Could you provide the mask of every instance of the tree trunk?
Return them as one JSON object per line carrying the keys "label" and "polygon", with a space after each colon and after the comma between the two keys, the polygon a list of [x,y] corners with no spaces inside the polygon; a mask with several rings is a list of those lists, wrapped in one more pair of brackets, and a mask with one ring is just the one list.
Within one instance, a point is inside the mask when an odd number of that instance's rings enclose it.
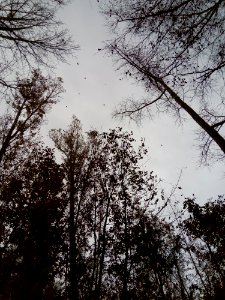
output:
{"label": "tree trunk", "polygon": [[163,87],[169,94],[178,105],[187,112],[196,123],[210,136],[223,152],[225,155],[225,139],[215,130],[213,126],[209,125],[196,111],[181,99],[176,92],[169,87],[162,79],[155,76],[149,72],[145,73],[151,81],[152,79]]}
{"label": "tree trunk", "polygon": [[220,135],[218,131],[217,132],[212,124],[212,126],[207,123],[194,109],[181,99],[177,93],[165,83],[163,79],[153,74],[147,69],[143,66],[141,66],[133,60],[121,50],[117,48],[115,48],[115,49],[121,58],[125,60],[131,65],[148,78],[151,83],[152,81],[156,83],[158,89],[162,88],[162,90],[165,90],[180,107],[189,114],[194,121],[207,133],[218,146],[222,151],[225,155],[225,139]]}
{"label": "tree trunk", "polygon": [[129,298],[128,295],[128,276],[128,261],[129,255],[128,250],[128,241],[129,243],[128,236],[128,228],[127,207],[127,201],[126,196],[125,194],[124,207],[124,223],[125,229],[124,227],[125,243],[125,253],[124,268],[124,272],[122,296],[121,300],[126,300]]}
{"label": "tree trunk", "polygon": [[109,212],[110,200],[110,195],[106,192],[107,201],[107,205],[106,210],[104,224],[103,226],[102,237],[100,237],[102,240],[102,248],[100,260],[99,273],[98,281],[97,285],[96,294],[96,300],[97,300],[101,299],[101,293],[102,279],[104,266],[104,262],[106,249],[106,229],[108,220]]}
{"label": "tree trunk", "polygon": [[69,266],[70,264],[69,273],[69,300],[79,300],[78,282],[76,266],[76,260],[77,258],[76,251],[75,226],[75,211],[74,213],[75,205],[75,189],[74,170],[72,165],[71,163],[70,174],[70,179],[69,177],[70,185],[69,206]]}

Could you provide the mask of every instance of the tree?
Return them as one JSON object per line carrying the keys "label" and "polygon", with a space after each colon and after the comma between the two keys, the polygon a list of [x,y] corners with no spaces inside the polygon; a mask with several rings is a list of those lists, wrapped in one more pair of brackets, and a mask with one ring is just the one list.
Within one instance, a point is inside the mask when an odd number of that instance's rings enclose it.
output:
{"label": "tree", "polygon": [[[145,223],[150,222],[154,228],[159,225],[158,233],[153,237],[154,230],[150,231],[144,240],[143,244],[147,243],[147,239],[151,236],[152,244],[158,243],[157,253],[153,260],[152,265],[164,250],[168,247],[165,256],[165,261],[172,257],[172,243],[167,245],[168,240],[162,236],[170,231],[170,227],[161,227],[151,214],[151,208],[157,200],[159,196],[156,186],[158,181],[153,174],[141,170],[139,165],[146,152],[143,142],[136,151],[133,147],[134,140],[131,133],[124,132],[119,128],[100,134],[95,131],[89,132],[90,142],[90,148],[88,156],[88,160],[92,160],[92,171],[89,183],[89,190],[87,194],[90,212],[88,218],[84,219],[89,229],[88,246],[86,252],[86,258],[87,270],[85,280],[88,283],[86,293],[83,297],[90,299],[112,299],[120,297],[120,299],[146,299],[146,295],[157,289],[157,295],[162,295],[158,291],[162,290],[159,283],[155,280],[151,287],[145,282],[141,289],[139,285],[143,280],[142,275],[146,274],[146,281],[148,277],[152,276],[153,268],[149,267],[148,260],[143,260],[143,254],[139,247],[142,232],[141,230]],[[161,267],[168,275],[170,262],[168,262],[168,266],[166,263]],[[169,285],[169,276],[163,276],[161,272],[161,276]],[[152,249],[146,249],[146,257],[149,254]],[[164,264],[159,259],[158,264]],[[161,249],[160,245],[165,244]],[[87,216],[87,210],[85,212]]]}
{"label": "tree", "polygon": [[51,290],[54,294],[55,278],[59,273],[59,260],[62,255],[63,243],[63,234],[62,219],[64,211],[63,190],[63,179],[64,175],[62,169],[56,162],[52,150],[48,149],[36,148],[24,164],[19,166],[14,166],[14,173],[1,184],[0,191],[1,221],[0,220],[1,232],[0,263],[0,293],[4,299],[49,299],[46,294]]}
{"label": "tree", "polygon": [[224,69],[225,63],[224,40],[225,36],[224,25],[224,2],[220,0],[207,1],[187,0],[166,1],[168,0],[154,1],[118,1],[106,0],[103,6],[103,13],[105,14],[115,36],[114,40],[106,46],[106,49],[120,61],[126,75],[135,79],[138,83],[142,83],[149,94],[149,98],[142,101],[125,101],[116,113],[142,119],[146,111],[150,114],[157,110],[161,112],[171,113],[181,120],[188,114],[200,127],[201,131],[202,143],[201,151],[202,161],[206,160],[210,155],[210,148],[212,157],[224,158],[225,150],[224,128],[225,120],[224,91]]}
{"label": "tree", "polygon": [[[0,137],[1,141],[0,158],[0,164],[6,155],[15,157],[14,152],[18,151],[22,144],[26,144],[31,136],[34,136],[38,130],[45,114],[50,108],[52,104],[56,103],[59,95],[62,91],[62,80],[59,78],[53,80],[49,77],[44,77],[37,68],[43,66],[51,67],[54,58],[61,61],[65,61],[66,56],[73,53],[77,48],[72,41],[66,29],[63,29],[62,22],[58,21],[56,16],[59,8],[69,2],[65,0],[3,0],[0,5],[1,14],[0,17],[0,55],[1,59],[0,68],[0,80],[1,92],[4,99],[2,113],[0,119]],[[23,79],[25,73],[29,79]]]}
{"label": "tree", "polygon": [[0,70],[1,74],[0,79],[1,84],[8,86],[13,79],[12,75],[15,71],[31,69],[40,65],[51,65],[51,59],[55,58],[58,60],[64,61],[66,56],[73,53],[73,51],[78,47],[74,45],[69,35],[67,30],[62,28],[62,23],[58,21],[56,15],[59,8],[67,2],[66,0],[59,1],[55,0],[18,0],[2,0],[0,6],[1,11],[0,22],[0,58],[1,56]]}
{"label": "tree", "polygon": [[33,138],[40,128],[46,113],[51,107],[51,106],[57,102],[59,96],[63,90],[62,85],[62,78],[52,79],[49,77],[45,77],[37,70],[32,72],[31,78],[25,79],[18,79],[17,82],[16,89],[12,91],[11,97],[8,98],[6,113],[0,117],[0,165],[8,161],[12,162],[18,152],[22,149],[29,146]]}
{"label": "tree", "polygon": [[[122,132],[121,128],[100,134],[95,131],[90,131],[85,138],[81,130],[80,122],[74,117],[68,130],[52,130],[49,134],[63,155],[63,163],[66,176],[68,207],[68,216],[65,220],[65,227],[68,231],[67,238],[68,243],[69,271],[68,277],[69,283],[68,295],[70,299],[100,299],[104,295],[109,298],[119,294],[124,299],[129,299],[132,268],[131,254],[136,236],[132,237],[132,231],[139,218],[143,218],[141,211],[147,214],[152,203],[157,196],[156,179],[152,174],[140,170],[139,162],[146,153],[144,142],[136,152],[131,145],[134,141],[132,134]],[[113,265],[121,272],[114,272]],[[134,291],[135,283],[131,282]]]}
{"label": "tree", "polygon": [[69,282],[69,288],[68,293],[69,299],[80,299],[79,285],[81,274],[80,267],[82,259],[82,248],[83,240],[87,239],[85,229],[82,225],[84,224],[83,219],[85,219],[84,213],[86,201],[85,193],[88,188],[88,179],[90,175],[90,169],[86,162],[88,149],[83,137],[80,122],[74,115],[68,130],[50,130],[50,136],[58,150],[62,153],[63,157],[66,183],[67,187],[68,211],[69,211],[66,225],[68,238],[69,252],[69,272],[68,276]]}
{"label": "tree", "polygon": [[224,252],[225,246],[224,234],[225,228],[225,220],[224,215],[225,205],[224,196],[219,196],[217,201],[207,202],[202,206],[196,203],[196,198],[187,198],[183,206],[189,211],[189,217],[184,220],[182,225],[190,239],[191,249],[199,261],[200,270],[205,282],[205,287],[203,290],[203,299],[222,299],[225,295],[225,276],[224,272],[225,258]]}
{"label": "tree", "polygon": [[[94,194],[94,198],[98,205],[97,208],[98,218],[95,222],[97,229],[95,236],[95,250],[97,244],[97,251],[99,258],[99,267],[95,267],[100,272],[96,272],[97,282],[95,290],[96,294],[96,299],[100,299],[101,294],[105,294],[109,297],[118,296],[120,295],[121,299],[129,299],[132,268],[131,254],[132,250],[131,244],[132,236],[131,232],[132,224],[135,224],[137,220],[138,210],[141,205],[145,206],[145,210],[148,210],[148,206],[157,194],[155,185],[156,180],[152,173],[141,171],[138,164],[146,153],[144,142],[136,151],[133,147],[134,140],[131,133],[124,132],[119,128],[114,130],[101,134],[96,138],[99,142],[99,158],[96,164],[96,173],[94,173],[97,193]],[[114,272],[115,267],[118,272]],[[112,287],[107,291],[109,286]],[[141,204],[142,200],[145,204]]]}

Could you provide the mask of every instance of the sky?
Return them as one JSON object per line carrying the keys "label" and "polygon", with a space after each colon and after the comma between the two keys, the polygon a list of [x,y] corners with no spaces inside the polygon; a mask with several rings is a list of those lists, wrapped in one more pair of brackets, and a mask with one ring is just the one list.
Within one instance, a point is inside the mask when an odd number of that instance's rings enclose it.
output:
{"label": "sky", "polygon": [[106,40],[110,39],[110,33],[105,24],[104,18],[99,12],[97,0],[71,0],[71,3],[60,12],[59,16],[69,30],[76,44],[80,45],[80,50],[75,53],[76,57],[69,59],[67,64],[60,63],[56,67],[55,73],[63,78],[66,91],[62,96],[61,100],[48,115],[48,121],[41,131],[47,143],[52,145],[48,138],[48,131],[53,128],[60,128],[65,129],[70,123],[73,114],[82,122],[84,132],[95,129],[101,132],[119,126],[128,131],[133,131],[136,140],[145,139],[145,143],[149,151],[147,156],[143,161],[143,167],[149,171],[153,170],[158,177],[162,179],[162,186],[169,192],[177,182],[181,173],[179,184],[182,188],[182,194],[187,197],[194,194],[200,204],[213,197],[214,199],[219,195],[225,194],[225,180],[224,163],[214,163],[207,166],[199,166],[199,151],[195,133],[197,126],[190,118],[180,127],[171,116],[163,115],[156,116],[153,120],[145,119],[140,126],[127,119],[121,120],[112,118],[112,113],[122,100],[128,97],[139,99],[146,95],[143,88],[132,82],[122,78],[122,71],[118,70],[112,58],[98,49],[102,48]]}

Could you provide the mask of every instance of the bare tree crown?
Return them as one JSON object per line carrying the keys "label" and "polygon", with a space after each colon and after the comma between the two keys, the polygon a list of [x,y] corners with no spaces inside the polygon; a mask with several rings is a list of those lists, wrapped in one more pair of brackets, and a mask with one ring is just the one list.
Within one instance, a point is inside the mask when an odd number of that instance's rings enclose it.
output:
{"label": "bare tree crown", "polygon": [[115,37],[106,47],[117,59],[125,71],[125,75],[133,77],[137,81],[144,85],[149,94],[149,98],[142,101],[124,101],[116,114],[142,119],[146,112],[153,113],[157,110],[171,113],[182,120],[184,110],[201,126],[202,150],[202,157],[209,157],[209,150],[213,141],[225,154],[225,145],[223,127],[225,120],[224,89],[225,43],[225,6],[223,0],[203,1],[172,0],[150,1],[143,0],[129,1],[116,1],[106,0],[102,6],[102,10]]}

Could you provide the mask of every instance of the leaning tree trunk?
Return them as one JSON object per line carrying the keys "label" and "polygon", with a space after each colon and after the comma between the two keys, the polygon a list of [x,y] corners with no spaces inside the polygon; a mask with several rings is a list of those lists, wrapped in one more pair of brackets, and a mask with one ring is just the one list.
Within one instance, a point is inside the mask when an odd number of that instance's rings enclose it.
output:
{"label": "leaning tree trunk", "polygon": [[[147,78],[151,83],[156,85],[158,90],[159,89],[160,89],[168,93],[171,97],[178,105],[181,108],[188,113],[195,122],[207,133],[218,146],[222,151],[225,155],[225,140],[219,133],[215,128],[215,125],[211,125],[206,122],[194,109],[181,99],[179,95],[171,88],[168,85],[163,79],[155,75],[144,66],[141,65],[137,63],[131,58],[127,55],[121,50],[117,48],[112,48],[117,51],[118,55],[124,60]],[[220,124],[219,122],[217,125]],[[223,122],[220,123],[223,124]]]}

